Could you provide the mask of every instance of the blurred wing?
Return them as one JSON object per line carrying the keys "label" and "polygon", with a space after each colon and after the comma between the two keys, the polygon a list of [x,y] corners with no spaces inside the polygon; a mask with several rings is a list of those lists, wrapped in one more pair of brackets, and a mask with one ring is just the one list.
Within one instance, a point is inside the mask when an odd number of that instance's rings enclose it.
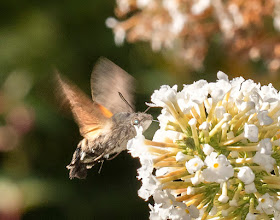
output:
{"label": "blurred wing", "polygon": [[107,121],[112,115],[110,111],[103,106],[93,101],[76,86],[72,84],[66,79],[62,79],[58,73],[57,75],[57,80],[61,91],[60,92],[63,97],[70,105],[71,110],[74,116],[75,120],[79,126],[80,132],[83,137],[90,139],[94,139],[94,137],[98,136],[104,127],[104,125]]}
{"label": "blurred wing", "polygon": [[[120,112],[134,112],[134,96],[133,98],[134,90],[134,78],[122,69],[108,59],[101,57],[97,62],[93,69],[91,77],[91,84],[92,96],[93,100],[103,105],[108,109],[114,114]],[[123,101],[119,95],[119,91],[127,101],[133,108],[132,110],[125,101]]]}

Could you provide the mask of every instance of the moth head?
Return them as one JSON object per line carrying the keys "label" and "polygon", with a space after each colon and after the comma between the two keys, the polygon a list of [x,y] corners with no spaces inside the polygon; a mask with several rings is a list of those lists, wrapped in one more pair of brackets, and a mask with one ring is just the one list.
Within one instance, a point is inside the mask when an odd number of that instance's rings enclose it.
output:
{"label": "moth head", "polygon": [[139,113],[135,113],[131,119],[131,125],[134,126],[143,127],[143,131],[144,131],[149,127],[152,122],[153,118],[152,119],[152,115],[140,112]]}

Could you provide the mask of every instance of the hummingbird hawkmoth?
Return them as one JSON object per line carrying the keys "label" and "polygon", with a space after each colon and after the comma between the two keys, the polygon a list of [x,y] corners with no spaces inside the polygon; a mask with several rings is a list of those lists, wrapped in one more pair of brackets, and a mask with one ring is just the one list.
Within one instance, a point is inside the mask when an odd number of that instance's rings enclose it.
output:
{"label": "hummingbird hawkmoth", "polygon": [[94,67],[91,76],[91,86],[92,100],[75,85],[71,83],[57,74],[58,83],[61,90],[61,94],[69,104],[75,120],[79,127],[80,134],[83,138],[79,143],[73,155],[72,160],[67,167],[70,170],[69,175],[70,179],[75,178],[85,179],[87,175],[87,169],[91,168],[96,164],[102,162],[107,159],[112,159],[125,149],[128,141],[133,138],[136,134],[135,126],[142,126],[144,131],[148,128],[152,121],[152,115],[140,112],[136,113],[134,110],[133,100],[134,78],[112,62],[105,58],[100,58]]}

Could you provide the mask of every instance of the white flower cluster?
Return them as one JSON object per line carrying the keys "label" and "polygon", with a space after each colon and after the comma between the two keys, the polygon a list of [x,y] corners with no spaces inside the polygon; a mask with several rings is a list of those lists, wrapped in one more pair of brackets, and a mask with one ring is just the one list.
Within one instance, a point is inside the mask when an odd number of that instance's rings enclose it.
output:
{"label": "white flower cluster", "polygon": [[[238,56],[242,53],[242,57],[256,61],[260,59],[266,59],[270,71],[277,71],[280,67],[280,62],[279,55],[280,47],[278,39],[278,31],[280,31],[280,0],[266,0],[265,3],[261,0],[248,1],[224,0],[192,0],[188,1],[170,0],[116,0],[116,6],[115,13],[118,18],[109,17],[106,21],[106,25],[113,30],[116,45],[121,45],[126,41],[134,43],[138,41],[149,42],[153,51],[164,50],[162,51],[171,50],[176,59],[181,58],[187,64],[195,69],[201,68],[210,44],[213,39],[219,36],[219,44],[223,43],[231,53]],[[271,24],[267,26],[267,18],[270,19]],[[272,33],[271,29],[274,25],[275,33]],[[267,31],[271,34],[267,37]],[[170,53],[168,53],[168,59],[170,59]],[[259,37],[263,35],[267,38]],[[268,49],[272,53],[267,53]]]}
{"label": "white flower cluster", "polygon": [[152,95],[150,106],[162,107],[162,113],[158,118],[160,122],[160,129],[156,132],[152,141],[144,139],[141,128],[135,127],[138,135],[128,143],[128,149],[133,157],[139,157],[142,165],[138,172],[143,185],[137,194],[146,200],[152,195],[155,202],[154,206],[150,205],[150,219],[233,219],[238,216],[238,219],[280,219],[280,179],[279,175],[280,157],[280,94],[272,85],[264,86],[255,83],[251,80],[245,80],[241,77],[229,81],[228,76],[222,72],[217,72],[218,79],[214,84],[201,80],[190,85],[184,85],[183,91],[177,92],[177,86],[170,87],[164,85]]}

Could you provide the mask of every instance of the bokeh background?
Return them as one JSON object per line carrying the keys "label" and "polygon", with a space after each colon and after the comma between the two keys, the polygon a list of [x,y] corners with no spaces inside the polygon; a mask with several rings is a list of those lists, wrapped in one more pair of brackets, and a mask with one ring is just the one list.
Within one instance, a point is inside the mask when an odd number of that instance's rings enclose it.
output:
{"label": "bokeh background", "polygon": [[[54,81],[53,69],[56,68],[88,94],[90,94],[90,75],[93,65],[100,56],[105,56],[134,76],[137,80],[136,95],[137,110],[144,111],[153,91],[164,84],[172,85],[178,84],[180,90],[183,85],[201,79],[215,82],[217,71],[221,70],[231,77],[242,76],[264,84],[273,83],[274,87],[280,89],[279,70],[271,71],[263,57],[257,60],[243,59],[242,54],[234,54],[224,46],[222,36],[211,36],[202,68],[195,68],[174,55],[174,51],[152,51],[149,42],[138,41],[134,43],[125,43],[121,46],[116,46],[112,30],[106,27],[105,22],[108,17],[119,16],[121,20],[125,20],[141,9],[135,9],[126,13],[119,15],[114,1],[95,0],[75,1],[59,1],[3,0],[0,4],[1,11],[0,16],[0,220],[35,219],[147,219],[149,210],[147,203],[137,196],[137,191],[140,187],[140,183],[136,178],[139,162],[124,151],[115,159],[104,163],[101,173],[98,173],[98,166],[90,170],[86,180],[69,180],[66,166],[70,161],[77,144],[81,139],[78,129],[69,111],[65,110],[57,97]],[[266,14],[263,33],[267,40],[272,34],[274,39],[271,44],[279,42],[280,33],[273,29],[273,12]],[[146,133],[146,138],[151,138],[158,125],[154,123]],[[150,113],[156,118],[161,109],[151,109]]]}

